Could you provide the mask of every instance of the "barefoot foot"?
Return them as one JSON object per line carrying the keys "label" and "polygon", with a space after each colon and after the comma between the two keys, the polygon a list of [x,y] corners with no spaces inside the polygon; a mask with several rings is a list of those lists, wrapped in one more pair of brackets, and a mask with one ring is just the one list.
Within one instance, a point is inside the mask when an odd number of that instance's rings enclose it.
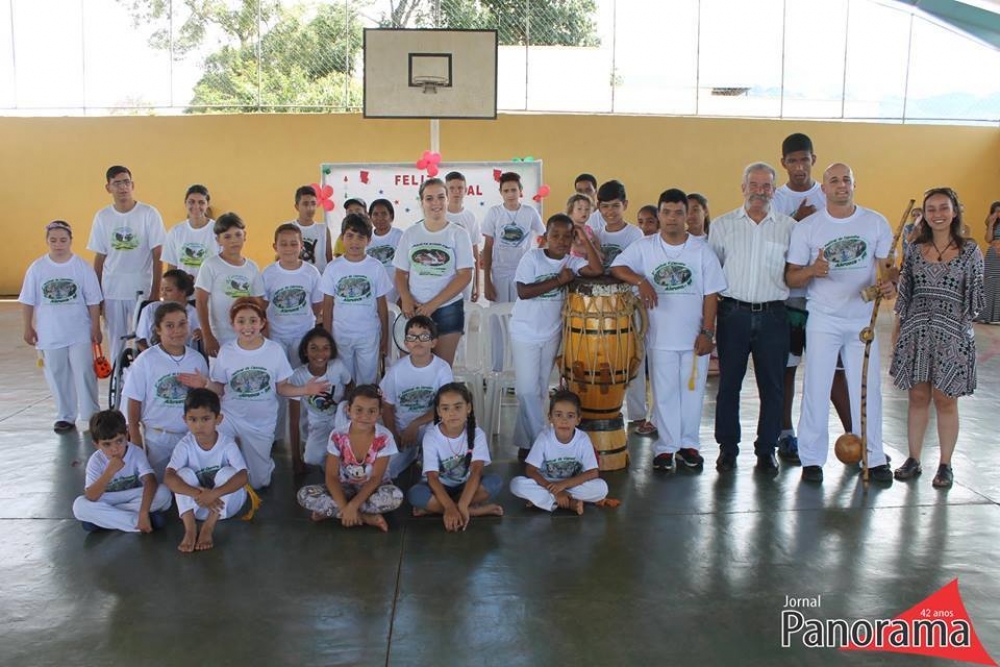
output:
{"label": "barefoot foot", "polygon": [[584,504],[582,500],[576,499],[572,499],[569,505],[569,509],[576,512],[577,515],[583,515],[584,511]]}
{"label": "barefoot foot", "polygon": [[310,519],[315,522],[326,520],[330,518],[326,513],[317,511],[313,511],[310,516]]}
{"label": "barefoot foot", "polygon": [[197,551],[211,550],[214,546],[213,537],[214,527],[215,526],[206,521],[203,525],[199,533],[195,547]]}
{"label": "barefoot foot", "polygon": [[197,537],[196,532],[186,530],[182,540],[178,546],[178,550],[184,553],[190,553],[194,551]]}
{"label": "barefoot foot", "polygon": [[472,505],[469,509],[470,516],[504,516],[504,511],[501,505],[490,503],[492,504]]}
{"label": "barefoot foot", "polygon": [[362,522],[366,525],[374,526],[383,532],[388,532],[388,526],[386,521],[382,515],[376,514],[368,514],[362,513],[361,515]]}
{"label": "barefoot foot", "polygon": [[421,508],[414,507],[412,510],[412,516],[417,518],[427,516],[429,512]]}

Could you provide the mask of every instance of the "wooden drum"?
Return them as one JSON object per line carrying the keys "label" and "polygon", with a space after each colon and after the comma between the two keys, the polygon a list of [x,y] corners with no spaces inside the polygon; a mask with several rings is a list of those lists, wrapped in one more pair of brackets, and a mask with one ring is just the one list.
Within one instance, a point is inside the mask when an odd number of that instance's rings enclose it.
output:
{"label": "wooden drum", "polygon": [[625,467],[628,461],[627,436],[621,410],[627,385],[637,374],[640,364],[642,344],[646,327],[646,313],[640,306],[631,286],[606,275],[598,278],[579,278],[570,284],[564,308],[562,375],[569,389],[580,396],[582,407],[581,429],[588,432],[597,451],[600,470],[617,470]]}

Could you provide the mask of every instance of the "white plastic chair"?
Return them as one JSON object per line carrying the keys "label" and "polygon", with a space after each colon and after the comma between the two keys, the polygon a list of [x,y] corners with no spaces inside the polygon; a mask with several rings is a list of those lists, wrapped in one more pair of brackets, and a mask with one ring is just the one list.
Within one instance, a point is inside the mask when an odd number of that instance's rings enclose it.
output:
{"label": "white plastic chair", "polygon": [[474,410],[478,426],[487,434],[491,423],[485,409],[485,401],[484,376],[486,367],[485,354],[489,340],[483,305],[466,301],[464,305],[465,313],[465,332],[460,341],[452,368],[455,381],[465,382],[472,394]]}
{"label": "white plastic chair", "polygon": [[406,319],[401,316],[401,310],[397,304],[393,303],[387,303],[388,315],[388,334],[390,337],[388,348],[388,355],[386,361],[386,370],[399,359],[401,355],[401,351],[399,346],[403,344]]}
{"label": "white plastic chair", "polygon": [[[499,435],[500,419],[502,411],[502,402],[507,390],[515,387],[515,380],[512,348],[509,332],[510,320],[514,303],[497,303],[484,310],[483,330],[495,334],[499,331],[505,342],[502,369],[498,371],[489,370],[486,375],[486,386],[485,407],[491,438]],[[487,359],[492,348],[492,343],[488,334],[483,356],[488,368],[493,359]],[[494,322],[499,323],[498,327],[494,327]]]}

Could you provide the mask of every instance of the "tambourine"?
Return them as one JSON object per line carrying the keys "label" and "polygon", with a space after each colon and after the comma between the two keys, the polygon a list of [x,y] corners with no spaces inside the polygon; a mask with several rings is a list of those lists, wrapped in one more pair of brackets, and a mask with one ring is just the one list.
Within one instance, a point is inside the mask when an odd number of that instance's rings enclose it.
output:
{"label": "tambourine", "polygon": [[94,369],[96,376],[100,379],[105,379],[111,376],[113,371],[111,363],[108,360],[104,355],[100,344],[94,343],[92,347],[94,362]]}

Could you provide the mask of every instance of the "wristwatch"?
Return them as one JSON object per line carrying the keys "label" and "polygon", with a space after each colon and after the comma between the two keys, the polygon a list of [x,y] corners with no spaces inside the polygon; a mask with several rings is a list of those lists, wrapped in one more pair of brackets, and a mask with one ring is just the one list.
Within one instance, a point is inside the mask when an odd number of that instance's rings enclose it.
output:
{"label": "wristwatch", "polygon": [[715,344],[715,332],[704,328],[702,328],[699,332],[700,335],[704,335],[709,339],[711,343]]}

